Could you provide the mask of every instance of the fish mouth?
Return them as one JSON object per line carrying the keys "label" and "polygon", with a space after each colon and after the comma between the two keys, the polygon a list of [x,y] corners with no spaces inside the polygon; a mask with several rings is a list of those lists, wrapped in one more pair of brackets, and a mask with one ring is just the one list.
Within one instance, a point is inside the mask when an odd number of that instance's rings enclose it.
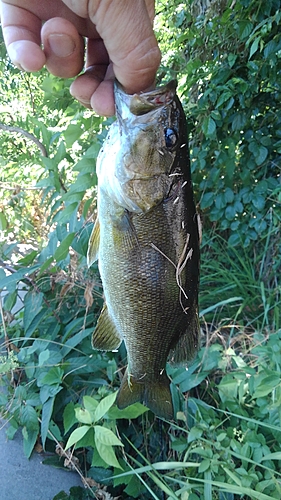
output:
{"label": "fish mouth", "polygon": [[[160,107],[166,106],[171,103],[174,99],[176,94],[177,82],[176,80],[172,80],[166,84],[155,89],[150,91],[131,95],[126,93],[120,83],[116,81],[115,84],[115,94],[117,102],[120,98],[121,106],[125,105],[130,113],[136,116],[140,116],[148,113]],[[118,105],[116,108],[118,118],[121,115]]]}

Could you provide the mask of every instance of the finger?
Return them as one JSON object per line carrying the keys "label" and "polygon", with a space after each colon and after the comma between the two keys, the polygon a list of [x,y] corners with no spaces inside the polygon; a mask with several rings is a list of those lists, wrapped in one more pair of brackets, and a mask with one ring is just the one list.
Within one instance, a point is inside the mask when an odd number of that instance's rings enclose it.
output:
{"label": "finger", "polygon": [[84,41],[73,24],[69,20],[57,17],[47,21],[42,28],[41,35],[44,47],[44,51],[46,58],[46,68],[53,74],[60,77],[67,78],[75,76],[82,70],[84,63]]}
{"label": "finger", "polygon": [[40,47],[41,40],[40,36],[41,24],[41,20],[35,15],[19,7],[7,4],[1,3],[1,20],[3,35],[9,57],[15,65],[27,71],[38,71],[45,65],[45,55]]}
{"label": "finger", "polygon": [[159,65],[161,57],[159,48],[153,32],[151,20],[144,0],[138,0],[133,2],[130,0],[103,0],[92,14],[90,13],[92,22],[96,24],[96,28],[104,42],[106,48],[112,62],[115,75],[128,93],[132,93],[147,89],[154,83],[156,72]]}
{"label": "finger", "polygon": [[[91,107],[91,98],[101,84],[104,79],[110,79],[108,65],[109,67],[109,58],[103,42],[99,37],[94,39],[89,39],[87,45],[86,69],[84,73],[77,78],[72,84],[70,90],[71,94],[82,103],[85,107]],[[114,114],[114,104],[112,107],[112,93],[110,90],[109,99],[109,106],[107,102],[106,95],[103,95],[104,99],[102,105],[102,109],[105,109],[105,116]],[[111,65],[111,78],[114,78]],[[96,111],[96,105],[100,108],[97,102],[94,107]]]}
{"label": "finger", "polygon": [[105,65],[97,65],[88,68],[85,73],[77,77],[77,79],[71,84],[70,91],[72,96],[79,100],[83,105],[89,108],[93,108],[96,113],[102,116],[110,116],[114,115],[115,111],[113,88],[114,75],[113,72],[112,65],[107,66]]}
{"label": "finger", "polygon": [[96,113],[101,116],[113,116],[115,113],[114,87],[114,78],[109,78],[103,80],[92,95],[91,100],[91,106]]}

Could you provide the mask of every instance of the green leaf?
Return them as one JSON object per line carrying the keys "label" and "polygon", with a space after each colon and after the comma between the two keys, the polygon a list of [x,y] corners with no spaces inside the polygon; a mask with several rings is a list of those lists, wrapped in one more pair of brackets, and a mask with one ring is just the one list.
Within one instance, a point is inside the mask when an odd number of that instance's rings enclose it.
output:
{"label": "green leaf", "polygon": [[74,184],[73,183],[69,191],[76,192],[84,192],[88,189],[93,187],[93,180],[91,174],[82,172],[84,173],[79,174]]}
{"label": "green leaf", "polygon": [[7,229],[8,223],[7,219],[2,211],[0,211],[0,231],[5,231]]}
{"label": "green leaf", "polygon": [[11,311],[15,304],[17,299],[18,294],[17,290],[12,291],[14,292],[9,293],[4,296],[3,307],[4,310],[7,311]]}
{"label": "green leaf", "polygon": [[65,434],[69,431],[72,426],[77,423],[77,420],[75,414],[75,406],[73,402],[70,402],[65,406],[63,414],[63,422]]}
{"label": "green leaf", "polygon": [[75,202],[76,203],[72,203],[62,210],[59,211],[53,218],[53,222],[57,222],[61,224],[69,222],[69,220],[73,214],[73,213],[77,213],[78,208],[79,204]]}
{"label": "green leaf", "polygon": [[59,428],[57,424],[52,420],[51,420],[49,424],[49,429],[51,433],[48,434],[49,439],[50,439],[56,442],[57,441],[62,441],[62,436]]}
{"label": "green leaf", "polygon": [[109,446],[123,446],[122,442],[119,439],[111,430],[103,426],[96,425],[94,426],[95,432],[95,439],[96,443],[98,441],[103,444]]}
{"label": "green leaf", "polygon": [[247,20],[242,20],[238,22],[239,32],[239,36],[241,40],[243,40],[249,37],[253,29],[253,23]]}
{"label": "green leaf", "polygon": [[226,202],[228,203],[232,203],[234,199],[234,193],[231,188],[226,188],[224,195],[225,199]]}
{"label": "green leaf", "polygon": [[260,145],[255,155],[255,160],[257,165],[260,166],[266,159],[268,155],[268,149],[264,146]]}
{"label": "green leaf", "polygon": [[28,430],[24,427],[22,430],[23,440],[23,449],[25,454],[27,458],[30,458],[37,440],[38,434],[38,430]]}
{"label": "green leaf", "polygon": [[86,410],[87,409],[93,416],[95,413],[96,409],[98,405],[99,404],[97,400],[90,396],[85,395],[83,398],[83,404]]}
{"label": "green leaf", "polygon": [[209,116],[203,120],[202,126],[202,130],[206,138],[209,138],[213,136],[216,130],[216,124],[214,120]]}
{"label": "green leaf", "polygon": [[200,208],[203,210],[209,207],[213,204],[215,196],[213,192],[206,192],[208,193],[204,193],[200,203]]}
{"label": "green leaf", "polygon": [[39,311],[39,312],[33,319],[26,330],[25,331],[25,337],[27,338],[31,336],[40,324],[42,324],[42,321],[44,317],[48,312],[49,311],[45,308],[44,308]]}
{"label": "green leaf", "polygon": [[89,430],[91,427],[87,425],[83,425],[79,427],[72,432],[66,444],[65,450],[66,450],[72,446],[80,441],[85,435]]}
{"label": "green leaf", "polygon": [[237,112],[232,118],[231,124],[233,132],[234,131],[241,131],[245,125],[247,120],[246,114],[242,112]]}
{"label": "green leaf", "polygon": [[251,59],[251,58],[258,49],[260,41],[260,36],[257,36],[251,46],[249,55],[249,59]]}
{"label": "green leaf", "polygon": [[108,465],[117,468],[124,470],[123,469],[119,463],[116,457],[114,450],[112,446],[107,446],[101,443],[100,441],[96,440],[96,446],[98,453],[104,462]]}
{"label": "green leaf", "polygon": [[10,425],[6,431],[6,433],[7,439],[12,440],[14,437],[18,429],[18,427],[13,427],[15,426]]}
{"label": "green leaf", "polygon": [[227,205],[225,212],[225,216],[227,220],[231,221],[235,218],[236,214],[236,211],[235,206],[231,205],[229,205],[228,207]]}
{"label": "green leaf", "polygon": [[256,399],[256,398],[260,398],[266,396],[272,392],[275,388],[281,384],[281,381],[280,376],[276,375],[270,375],[268,376],[263,378],[260,385],[256,388],[252,397]]}
{"label": "green leaf", "polygon": [[272,54],[276,54],[277,45],[275,40],[270,40],[265,46],[263,51],[265,59],[266,58],[268,58],[268,56]]}
{"label": "green leaf", "polygon": [[63,133],[65,140],[67,148],[70,148],[73,144],[74,142],[78,140],[80,136],[84,133],[84,131],[81,123],[72,124],[71,122]]}
{"label": "green leaf", "polygon": [[49,360],[50,354],[50,350],[48,349],[45,350],[39,353],[38,364],[38,366],[42,366],[46,363],[45,362]]}
{"label": "green leaf", "polygon": [[110,408],[107,414],[109,420],[122,419],[132,419],[136,418],[145,413],[148,411],[148,408],[140,403],[134,403],[134,404],[127,407],[121,410],[116,406]]}
{"label": "green leaf", "polygon": [[78,161],[74,168],[74,170],[80,171],[84,173],[95,173],[95,161],[93,158],[89,158],[85,157]]}
{"label": "green leaf", "polygon": [[23,407],[21,414],[21,421],[22,425],[26,426],[28,430],[35,430],[38,434],[39,429],[39,425],[37,413],[34,408],[31,405],[27,404]]}
{"label": "green leaf", "polygon": [[223,91],[222,94],[219,95],[216,106],[218,108],[220,107],[227,101],[232,97],[232,95],[231,91],[227,90],[225,91]]}
{"label": "green leaf", "polygon": [[61,383],[63,375],[64,375],[64,371],[61,367],[57,366],[53,366],[42,379],[41,381],[41,385],[53,385]]}
{"label": "green leaf", "polygon": [[211,464],[211,460],[209,459],[203,459],[198,469],[198,473],[202,473],[209,469]]}
{"label": "green leaf", "polygon": [[42,292],[34,291],[32,290],[25,295],[24,302],[24,327],[25,331],[27,331],[32,322],[39,312],[40,312],[44,295],[43,294]]}
{"label": "green leaf", "polygon": [[75,233],[70,233],[64,238],[57,249],[54,254],[54,259],[58,262],[65,259],[67,256],[69,252],[69,247],[71,244],[75,236]]}
{"label": "green leaf", "polygon": [[252,203],[256,209],[260,211],[264,208],[266,200],[263,195],[253,195],[252,202]]}
{"label": "green leaf", "polygon": [[37,256],[38,255],[38,251],[37,250],[33,250],[19,260],[18,262],[22,265],[26,266],[32,264],[32,263]]}
{"label": "green leaf", "polygon": [[49,428],[49,424],[51,419],[53,408],[55,397],[51,397],[53,398],[49,398],[43,405],[42,410],[41,432],[42,445],[44,449],[45,448],[45,444],[48,433]]}
{"label": "green leaf", "polygon": [[117,396],[117,392],[116,392],[107,396],[102,400],[100,402],[97,407],[95,411],[95,418],[94,422],[96,422],[102,418],[107,412],[109,409],[114,403]]}
{"label": "green leaf", "polygon": [[75,448],[83,448],[88,447],[92,449],[95,449],[94,430],[94,428],[89,426],[89,429],[87,433],[76,443]]}
{"label": "green leaf", "polygon": [[83,408],[75,408],[75,415],[77,420],[81,423],[90,425],[94,420],[94,418],[89,411]]}

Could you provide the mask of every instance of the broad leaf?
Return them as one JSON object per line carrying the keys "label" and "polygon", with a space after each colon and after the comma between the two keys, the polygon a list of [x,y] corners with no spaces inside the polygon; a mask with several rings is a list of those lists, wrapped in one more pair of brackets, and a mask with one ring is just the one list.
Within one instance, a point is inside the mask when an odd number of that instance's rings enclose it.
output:
{"label": "broad leaf", "polygon": [[123,446],[123,445],[119,438],[109,429],[103,426],[96,425],[94,426],[95,432],[95,439],[96,443],[98,441],[103,444],[109,446]]}
{"label": "broad leaf", "polygon": [[123,469],[119,463],[116,457],[114,450],[112,446],[107,446],[101,443],[100,441],[96,440],[95,442],[98,453],[103,460],[107,465],[121,469]]}
{"label": "broad leaf", "polygon": [[85,435],[89,430],[91,427],[87,425],[83,425],[79,427],[72,432],[66,444],[65,450],[66,450],[72,446],[80,441]]}
{"label": "broad leaf", "polygon": [[104,416],[114,403],[117,396],[117,392],[116,392],[107,396],[102,400],[100,402],[97,407],[95,411],[95,419],[94,421],[96,422],[102,418]]}

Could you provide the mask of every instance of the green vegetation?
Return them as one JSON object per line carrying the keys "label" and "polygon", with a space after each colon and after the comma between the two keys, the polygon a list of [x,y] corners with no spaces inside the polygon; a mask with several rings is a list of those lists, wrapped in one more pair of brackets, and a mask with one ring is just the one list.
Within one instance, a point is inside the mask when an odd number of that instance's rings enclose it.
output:
{"label": "green vegetation", "polygon": [[69,496],[61,491],[55,500],[84,500],[107,493],[107,497],[196,500],[281,499],[281,294],[280,281],[281,259],[280,231],[281,205],[280,163],[281,152],[281,0],[226,0],[174,2],[157,1],[155,29],[163,54],[158,81],[177,77],[179,93],[188,118],[194,189],[203,223],[200,306],[203,345],[190,368],[168,366],[176,415],[173,423],[160,421],[142,405],[135,404],[121,412],[114,403],[126,354],[122,345],[117,354],[92,351],[90,338],[102,305],[102,290],[96,266],[88,270],[86,264],[87,244],[95,216],[96,188],[95,160],[111,120],[101,119],[72,100],[68,90],[70,83],[51,76],[45,70],[38,74],[23,74],[8,62],[2,41],[0,45],[0,142],[0,290],[5,287],[7,293],[1,302],[0,367],[0,413],[9,423],[7,434],[10,439],[21,428],[25,453],[28,458],[38,442],[54,455],[47,462],[76,469],[87,489],[72,488]]}

